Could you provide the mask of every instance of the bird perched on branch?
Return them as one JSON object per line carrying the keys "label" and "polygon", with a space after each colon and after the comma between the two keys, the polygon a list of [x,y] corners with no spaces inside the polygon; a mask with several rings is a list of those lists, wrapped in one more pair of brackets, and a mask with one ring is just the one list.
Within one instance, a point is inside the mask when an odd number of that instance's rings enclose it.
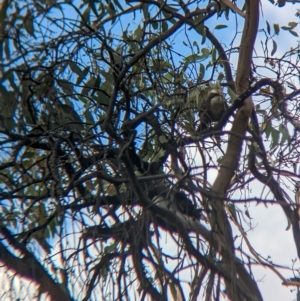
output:
{"label": "bird perched on branch", "polygon": [[219,121],[222,116],[226,110],[227,108],[227,104],[225,99],[221,92],[215,89],[214,89],[209,92],[208,96],[205,101],[203,101],[201,105],[199,114],[200,116],[200,123],[199,130],[201,131],[205,129],[213,122]]}

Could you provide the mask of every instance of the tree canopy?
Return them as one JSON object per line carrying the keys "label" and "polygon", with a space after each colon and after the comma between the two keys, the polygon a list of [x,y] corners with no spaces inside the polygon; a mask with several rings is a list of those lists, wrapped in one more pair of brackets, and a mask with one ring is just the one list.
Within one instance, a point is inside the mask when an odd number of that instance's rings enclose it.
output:
{"label": "tree canopy", "polygon": [[[1,277],[6,281],[0,298],[31,300],[42,297],[49,300],[211,300],[254,301],[265,300],[252,269],[258,266],[268,269],[297,294],[300,280],[299,271],[295,266],[288,267],[290,277],[283,276],[280,265],[259,254],[246,234],[254,230],[257,210],[270,204],[280,207],[286,218],[287,232],[292,234],[298,257],[300,253],[299,115],[300,46],[297,41],[297,28],[300,12],[292,6],[296,1],[269,1],[280,10],[289,5],[292,12],[284,25],[273,19],[262,23],[260,17],[264,13],[259,0],[233,1],[131,0],[25,1],[3,0],[0,9],[0,246]],[[212,90],[219,91],[226,102],[221,118],[214,119],[204,128],[200,127],[203,104]],[[294,43],[293,48],[281,50],[283,33],[289,33]]]}

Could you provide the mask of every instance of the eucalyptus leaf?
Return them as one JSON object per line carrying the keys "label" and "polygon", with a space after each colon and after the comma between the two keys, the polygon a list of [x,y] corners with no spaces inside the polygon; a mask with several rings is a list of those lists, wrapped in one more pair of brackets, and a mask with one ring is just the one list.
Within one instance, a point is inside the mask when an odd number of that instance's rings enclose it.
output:
{"label": "eucalyptus leaf", "polygon": [[65,127],[66,129],[74,131],[81,132],[84,128],[81,117],[78,114],[73,108],[68,105],[62,104],[58,104],[57,106],[59,117],[59,123]]}

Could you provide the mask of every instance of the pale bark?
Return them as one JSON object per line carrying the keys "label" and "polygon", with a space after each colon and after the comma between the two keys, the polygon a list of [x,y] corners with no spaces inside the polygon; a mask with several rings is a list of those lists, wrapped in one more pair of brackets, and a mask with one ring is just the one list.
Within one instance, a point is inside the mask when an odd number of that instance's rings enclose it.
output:
{"label": "pale bark", "polygon": [[[237,134],[230,136],[226,153],[222,161],[220,171],[213,185],[213,191],[221,196],[225,196],[231,180],[238,166],[243,143],[248,124],[253,108],[252,98],[250,97],[244,101],[243,105],[239,108],[235,117],[231,131]],[[255,281],[246,270],[244,266],[235,264],[235,252],[231,226],[228,219],[225,209],[224,202],[217,199],[211,203],[216,215],[216,221],[212,222],[213,230],[221,243],[221,252],[223,259],[227,266],[228,270],[232,273],[233,279],[237,276],[249,289],[254,300],[263,300],[259,290]],[[259,22],[259,0],[247,0],[246,3],[247,8],[243,33],[240,45],[240,50],[236,81],[236,90],[238,96],[248,89],[250,85],[249,81],[251,69],[252,56]],[[225,281],[227,294],[232,301],[236,301],[247,300],[239,293],[234,281]]]}

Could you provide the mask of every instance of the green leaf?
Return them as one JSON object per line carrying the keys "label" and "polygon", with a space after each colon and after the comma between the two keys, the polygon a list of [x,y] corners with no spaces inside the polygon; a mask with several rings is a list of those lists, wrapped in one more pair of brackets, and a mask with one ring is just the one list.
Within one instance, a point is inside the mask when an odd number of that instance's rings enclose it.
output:
{"label": "green leaf", "polygon": [[24,25],[24,27],[28,34],[29,34],[34,37],[35,37],[34,28],[33,22],[33,18],[29,15],[28,14],[25,18]]}
{"label": "green leaf", "polygon": [[90,24],[90,12],[91,8],[88,6],[84,11],[82,14],[82,20],[80,20],[84,23],[83,24],[87,23],[85,24]]}
{"label": "green leaf", "polygon": [[280,133],[280,132],[272,127],[271,130],[271,135],[272,139],[271,148],[273,148],[277,146],[279,141]]}
{"label": "green leaf", "polygon": [[[193,43],[193,47],[194,45],[197,49],[197,53],[201,52],[200,51],[198,44],[195,40]],[[186,45],[187,47],[187,44]]]}
{"label": "green leaf", "polygon": [[70,83],[66,81],[62,81],[58,80],[57,83],[62,89],[64,92],[64,93],[68,94],[72,94],[73,92],[73,85]]}
{"label": "green leaf", "polygon": [[75,62],[71,61],[70,60],[69,65],[70,69],[74,72],[79,76],[83,75],[82,74],[82,71]]}
{"label": "green leaf", "polygon": [[154,162],[159,162],[161,158],[165,156],[166,151],[162,149],[158,150],[160,151],[155,152],[155,154],[151,157],[151,161]]}
{"label": "green leaf", "polygon": [[291,137],[290,137],[288,129],[285,125],[281,124],[279,127],[279,130],[282,136],[281,137],[281,141],[280,143],[282,144],[287,141],[288,142],[289,142]]}
{"label": "green leaf", "polygon": [[194,54],[188,56],[183,60],[185,60],[183,68],[185,71],[189,64],[206,59],[210,54],[208,49],[208,53],[207,53],[206,49],[201,49],[202,53],[202,55]]}
{"label": "green leaf", "polygon": [[89,71],[90,66],[89,68],[89,66],[85,68],[84,69],[81,73],[82,74],[78,76],[76,83],[76,85],[78,85],[84,80],[87,75]]}
{"label": "green leaf", "polygon": [[174,283],[170,281],[169,284],[170,289],[173,299],[173,300],[177,300],[177,291],[176,287]]}
{"label": "green leaf", "polygon": [[143,31],[140,25],[139,24],[134,32],[134,35],[136,39],[137,40],[141,40],[141,39],[143,35]]}
{"label": "green leaf", "polygon": [[162,13],[165,19],[169,21],[167,22],[173,23],[171,24],[175,24],[176,22],[176,20],[172,17],[174,16],[168,13],[166,13],[163,9]]}
{"label": "green leaf", "polygon": [[215,29],[221,29],[226,28],[229,26],[222,24],[218,25],[217,26],[216,24]]}
{"label": "green leaf", "polygon": [[39,231],[32,234],[31,239],[35,239],[38,243],[41,248],[48,254],[51,252],[52,247],[47,241],[42,232],[43,231]]}
{"label": "green leaf", "polygon": [[221,82],[223,78],[224,80],[224,76],[225,77],[223,72],[220,72],[218,75],[217,80]]}
{"label": "green leaf", "polygon": [[68,130],[79,132],[81,132],[84,128],[82,124],[82,120],[80,116],[78,114],[71,106],[64,104],[58,104],[57,107],[59,116],[59,120],[60,125],[65,125],[64,128]]}
{"label": "green leaf", "polygon": [[212,63],[213,61],[215,64],[216,60],[216,49],[215,46],[212,50],[211,55],[212,59]]}
{"label": "green leaf", "polygon": [[[203,45],[205,43],[206,39],[206,31],[204,28],[202,31],[202,36],[201,45]],[[203,25],[202,23],[201,25]]]}
{"label": "green leaf", "polygon": [[31,158],[35,156],[35,152],[31,151],[26,151],[22,157],[24,159],[26,159]]}
{"label": "green leaf", "polygon": [[275,40],[272,39],[273,44],[273,48],[271,54],[272,57],[276,52],[277,50],[277,42],[276,44]]}
{"label": "green leaf", "polygon": [[[110,1],[105,1],[108,2],[108,11],[111,16],[114,16],[116,14],[116,10],[112,2]],[[113,22],[112,23],[113,25]]]}
{"label": "green leaf", "polygon": [[148,20],[150,18],[149,9],[149,4],[145,3],[144,2],[142,9],[144,15],[144,19]]}
{"label": "green leaf", "polygon": [[286,3],[286,0],[277,0],[278,7],[284,7]]}
{"label": "green leaf", "polygon": [[79,100],[84,104],[86,104],[88,101],[85,97],[79,96],[78,95],[78,100]]}
{"label": "green leaf", "polygon": [[230,88],[228,86],[227,91],[231,99],[232,104],[235,100],[236,100],[237,96],[234,91]]}
{"label": "green leaf", "polygon": [[165,74],[163,78],[163,82],[168,83],[172,82],[174,78],[173,73],[169,72]]}
{"label": "green leaf", "polygon": [[299,24],[297,22],[289,22],[288,24],[292,30],[294,28]]}
{"label": "green leaf", "polygon": [[227,208],[228,206],[228,210],[235,221],[237,221],[237,212],[234,204],[232,203],[228,203]]}
{"label": "green leaf", "polygon": [[201,62],[199,70],[199,75],[198,79],[201,80],[204,78],[205,72],[205,68],[203,64]]}
{"label": "green leaf", "polygon": [[122,6],[121,5],[118,0],[113,0],[114,4],[122,11],[124,10]]}
{"label": "green leaf", "polygon": [[158,23],[156,22],[152,22],[151,24],[154,30],[157,30],[158,28]]}
{"label": "green leaf", "polygon": [[0,113],[4,119],[4,123],[7,129],[10,130],[14,129],[16,125],[15,124],[14,118],[16,110],[18,106],[18,102],[16,101],[16,97],[17,97],[14,92],[8,91],[1,85],[0,86]]}
{"label": "green leaf", "polygon": [[53,238],[56,233],[57,235],[57,226],[56,228],[57,224],[58,226],[56,218],[53,218],[48,225],[48,228],[50,236]]}
{"label": "green leaf", "polygon": [[209,64],[206,65],[206,70],[207,70],[214,65],[212,63],[211,61],[207,63]]}
{"label": "green leaf", "polygon": [[39,226],[44,224],[46,221],[48,217],[47,212],[45,209],[45,208],[43,203],[39,203],[37,210],[38,210],[38,218],[39,216],[38,224]]}
{"label": "green leaf", "polygon": [[208,57],[210,54],[210,50],[207,48],[202,48],[201,51],[203,55],[202,54],[203,58],[204,58]]}
{"label": "green leaf", "polygon": [[168,30],[168,26],[167,22],[163,21],[162,24],[162,32],[164,32]]}
{"label": "green leaf", "polygon": [[270,25],[268,21],[266,21],[267,27],[267,31],[270,36]]}
{"label": "green leaf", "polygon": [[188,102],[195,103],[197,107],[200,107],[200,100],[203,100],[199,98],[200,94],[200,89],[198,88],[193,88],[190,92],[190,94],[189,92]]}
{"label": "green leaf", "polygon": [[298,33],[292,30],[289,30],[289,31],[293,36],[298,37]]}
{"label": "green leaf", "polygon": [[272,128],[272,124],[270,120],[269,122],[267,122],[265,129],[266,138],[269,139],[269,138],[271,134]]}
{"label": "green leaf", "polygon": [[277,23],[273,25],[274,29],[276,35],[278,35],[280,30],[279,23],[278,25]]}
{"label": "green leaf", "polygon": [[104,252],[105,254],[110,253],[116,252],[117,251],[117,247],[119,243],[120,242],[116,241],[111,244],[111,245],[104,247]]}
{"label": "green leaf", "polygon": [[96,100],[98,104],[104,105],[108,106],[109,104],[110,99],[104,92],[100,91],[97,92],[97,96]]}
{"label": "green leaf", "polygon": [[99,69],[100,74],[104,77],[107,82],[112,83],[114,82],[114,78],[112,74],[101,69],[100,71]]}
{"label": "green leaf", "polygon": [[98,11],[95,6],[95,1],[93,0],[88,0],[88,4],[89,6],[92,10],[96,17],[97,16],[98,18]]}
{"label": "green leaf", "polygon": [[92,125],[96,123],[95,122],[94,119],[92,115],[89,111],[90,110],[86,110],[84,113],[84,117],[85,117],[87,123],[92,124]]}
{"label": "green leaf", "polygon": [[96,78],[95,77],[91,77],[85,84],[85,85],[82,90],[81,93],[84,96],[86,96],[91,89],[93,88],[96,81]]}

